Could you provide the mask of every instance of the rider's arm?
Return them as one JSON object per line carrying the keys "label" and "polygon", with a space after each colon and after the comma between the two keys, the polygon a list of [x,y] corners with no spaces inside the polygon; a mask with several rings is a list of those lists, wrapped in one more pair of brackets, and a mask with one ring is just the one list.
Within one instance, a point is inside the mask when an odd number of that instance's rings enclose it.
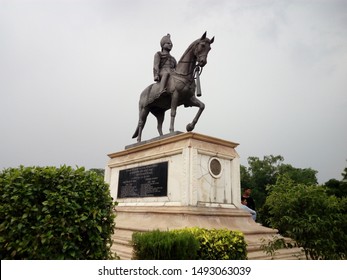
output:
{"label": "rider's arm", "polygon": [[153,71],[154,77],[154,81],[157,81],[157,83],[160,79],[159,73],[160,69],[159,68],[161,57],[160,58],[160,54],[161,53],[157,52],[154,57]]}

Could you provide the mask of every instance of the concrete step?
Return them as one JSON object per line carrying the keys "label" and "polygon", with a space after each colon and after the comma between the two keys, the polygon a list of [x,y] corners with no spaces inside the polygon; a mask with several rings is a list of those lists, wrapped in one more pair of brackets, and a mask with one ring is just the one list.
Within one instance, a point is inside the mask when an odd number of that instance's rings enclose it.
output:
{"label": "concrete step", "polygon": [[[301,248],[295,248],[281,249],[274,252],[273,255],[267,254],[261,248],[262,242],[256,242],[254,243],[249,243],[247,247],[247,256],[249,260],[292,260],[305,259],[305,256]],[[128,259],[128,260],[132,258],[132,253],[133,249],[131,243],[131,238],[133,231],[129,230],[122,229],[118,231],[118,236],[113,238],[114,244],[112,249],[116,252],[120,259]]]}
{"label": "concrete step", "polygon": [[121,230],[116,228],[116,232],[113,236],[113,241],[112,250],[116,252],[117,256],[122,260],[128,260],[132,259],[132,254],[133,248],[131,244],[131,238],[133,231],[129,230]]}
{"label": "concrete step", "polygon": [[260,250],[256,251],[248,252],[248,259],[251,260],[301,260],[306,259],[305,255],[301,248],[295,247],[297,248],[280,249],[274,252],[273,255],[267,254],[264,251]]}
{"label": "concrete step", "polygon": [[237,209],[202,208],[192,207],[119,207],[117,212],[116,225],[116,229],[113,237],[114,243],[113,248],[121,259],[132,259],[132,249],[131,242],[133,232],[143,232],[156,229],[165,230],[189,227],[218,228],[226,228],[244,233],[246,243],[248,244],[248,259],[260,260],[277,259],[303,259],[304,257],[300,248],[295,249],[281,249],[271,256],[266,254],[261,248],[262,240],[269,241],[276,237],[280,237],[275,229],[271,229],[254,222],[249,214]]}
{"label": "concrete step", "polygon": [[116,247],[115,250],[115,251],[117,255],[120,259],[121,260],[131,260],[132,258],[132,248],[128,249],[125,249]]}

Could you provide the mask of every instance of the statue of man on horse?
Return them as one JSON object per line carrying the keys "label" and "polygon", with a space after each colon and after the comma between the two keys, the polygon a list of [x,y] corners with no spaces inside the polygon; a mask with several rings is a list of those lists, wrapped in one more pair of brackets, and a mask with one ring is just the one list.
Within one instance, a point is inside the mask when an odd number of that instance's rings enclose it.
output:
{"label": "statue of man on horse", "polygon": [[154,64],[153,68],[154,80],[156,82],[160,82],[159,94],[160,94],[166,91],[166,84],[168,79],[170,75],[175,69],[177,64],[176,59],[170,54],[171,48],[172,50],[173,45],[171,41],[170,34],[168,34],[162,38],[160,42],[161,48],[162,50],[157,52],[154,57]]}
{"label": "statue of man on horse", "polygon": [[187,125],[186,130],[192,131],[200,116],[205,107],[204,103],[197,98],[195,94],[196,85],[195,80],[195,75],[200,75],[203,68],[207,63],[207,57],[211,48],[210,45],[214,42],[214,38],[208,39],[205,32],[200,38],[191,43],[176,65],[176,61],[170,54],[172,47],[172,43],[169,34],[161,40],[162,51],[155,54],[154,71],[154,80],[159,82],[150,85],[141,93],[139,104],[139,119],[137,128],[133,136],[139,142],[141,141],[142,131],[146,122],[148,114],[152,113],[157,119],[159,135],[163,135],[162,128],[162,124],[164,120],[165,111],[171,108],[170,132],[174,132],[174,124],[177,108],[177,106],[183,105],[186,107],[198,107],[199,109],[192,122]]}

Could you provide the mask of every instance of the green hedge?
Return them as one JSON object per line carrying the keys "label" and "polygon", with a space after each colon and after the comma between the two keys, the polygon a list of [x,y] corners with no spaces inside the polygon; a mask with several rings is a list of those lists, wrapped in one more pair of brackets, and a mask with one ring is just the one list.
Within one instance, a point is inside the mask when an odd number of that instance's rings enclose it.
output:
{"label": "green hedge", "polygon": [[197,251],[199,247],[199,243],[191,233],[187,232],[176,232],[168,231],[162,232],[158,230],[153,230],[155,231],[141,233],[137,232],[133,234],[132,239],[134,250],[134,259],[145,260],[178,260],[197,259]]}
{"label": "green hedge", "polygon": [[158,230],[141,233],[133,233],[134,259],[187,259],[210,260],[243,260],[247,259],[247,246],[242,233],[237,231],[231,231],[227,229],[207,229],[195,227],[162,232]]}
{"label": "green hedge", "polygon": [[115,227],[113,209],[114,204],[110,195],[109,186],[104,182],[102,177],[93,172],[80,168],[75,169],[65,166],[59,168],[53,167],[22,167],[3,170],[0,174],[0,259],[108,259],[113,258],[110,248],[112,244],[111,237]]}
{"label": "green hedge", "polygon": [[198,259],[205,260],[243,260],[247,259],[247,245],[245,241],[243,233],[237,231],[233,231],[226,229],[208,229],[195,227],[193,228],[186,228],[181,231],[187,231],[192,233],[199,242],[200,246],[198,253]]}

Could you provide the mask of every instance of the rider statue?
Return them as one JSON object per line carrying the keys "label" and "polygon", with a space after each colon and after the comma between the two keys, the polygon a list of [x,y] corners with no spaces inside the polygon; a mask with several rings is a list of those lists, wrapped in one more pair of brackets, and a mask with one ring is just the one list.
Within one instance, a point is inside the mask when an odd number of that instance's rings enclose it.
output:
{"label": "rider statue", "polygon": [[157,52],[154,57],[154,67],[153,65],[154,81],[155,81],[160,83],[159,90],[160,94],[165,92],[166,90],[166,85],[171,73],[173,72],[176,67],[177,63],[175,59],[170,53],[171,50],[173,45],[170,38],[170,34],[168,34],[162,38],[160,42],[161,48],[162,50]]}

